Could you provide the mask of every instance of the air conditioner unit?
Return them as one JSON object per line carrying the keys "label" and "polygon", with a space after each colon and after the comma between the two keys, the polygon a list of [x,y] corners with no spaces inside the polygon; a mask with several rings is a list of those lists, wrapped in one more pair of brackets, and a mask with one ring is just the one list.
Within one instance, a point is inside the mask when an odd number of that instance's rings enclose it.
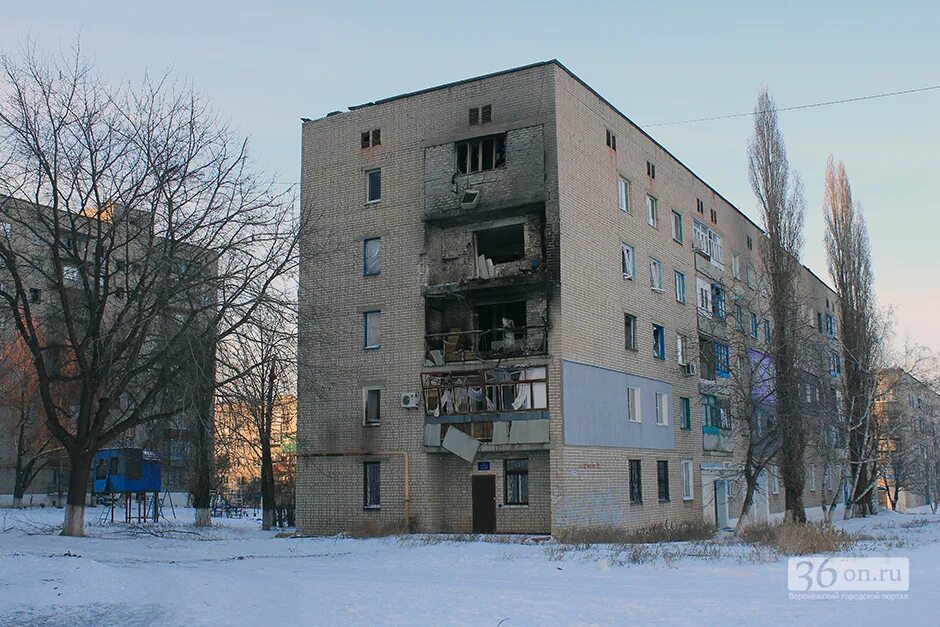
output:
{"label": "air conditioner unit", "polygon": [[460,197],[460,205],[462,209],[472,209],[477,205],[481,195],[479,191],[469,189],[464,191],[463,191]]}
{"label": "air conditioner unit", "polygon": [[694,362],[690,362],[683,366],[683,373],[687,376],[695,376],[697,373],[697,367]]}
{"label": "air conditioner unit", "polygon": [[415,392],[408,392],[404,393],[401,393],[401,408],[417,408],[419,405],[419,394]]}

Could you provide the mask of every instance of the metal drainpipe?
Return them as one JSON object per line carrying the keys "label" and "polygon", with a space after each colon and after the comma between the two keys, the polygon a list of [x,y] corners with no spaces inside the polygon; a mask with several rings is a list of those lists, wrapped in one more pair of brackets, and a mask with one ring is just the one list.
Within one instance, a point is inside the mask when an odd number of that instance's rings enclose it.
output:
{"label": "metal drainpipe", "polygon": [[403,462],[404,482],[403,508],[404,510],[404,530],[406,533],[410,532],[410,488],[409,465],[408,453],[405,451],[377,451],[375,452],[348,452],[326,453],[298,453],[298,457],[304,458],[337,457],[357,457],[380,456],[400,456]]}

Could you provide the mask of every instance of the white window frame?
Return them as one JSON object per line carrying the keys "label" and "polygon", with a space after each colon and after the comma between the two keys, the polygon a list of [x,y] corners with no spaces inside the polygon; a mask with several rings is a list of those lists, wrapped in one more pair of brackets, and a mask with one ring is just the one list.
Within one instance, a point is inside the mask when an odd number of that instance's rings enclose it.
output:
{"label": "white window frame", "polygon": [[[363,348],[369,350],[377,349],[381,347],[381,332],[382,310],[369,310],[362,312],[363,330]],[[378,322],[378,338],[370,338],[369,329],[369,315],[376,315]],[[377,341],[371,343],[369,339],[376,339]]]}
{"label": "white window frame", "polygon": [[682,460],[680,464],[682,483],[682,497],[684,501],[690,501],[694,500],[694,492],[693,469],[692,460]]}
{"label": "white window frame", "polygon": [[648,194],[646,195],[646,203],[647,221],[648,225],[654,228],[658,228],[658,200],[654,197]]}
{"label": "white window frame", "polygon": [[700,314],[708,318],[712,318],[712,290],[710,282],[698,276],[696,278],[696,305]]}
{"label": "white window frame", "polygon": [[[382,421],[381,403],[382,391],[381,386],[373,385],[362,387],[362,426],[367,427],[371,427],[380,425]],[[378,391],[378,405],[377,409],[378,417],[378,421],[370,422],[368,419],[368,400],[370,391]]]}
{"label": "white window frame", "polygon": [[629,422],[642,423],[641,401],[641,389],[635,387],[627,386],[627,419]]}
{"label": "white window frame", "polygon": [[779,494],[779,481],[778,470],[776,465],[770,465],[770,478],[771,494],[775,495]]}
{"label": "white window frame", "polygon": [[693,222],[693,239],[695,247],[707,254],[712,264],[723,269],[723,248],[721,235],[699,220],[695,219]]}
{"label": "white window frame", "polygon": [[[372,168],[365,171],[365,186],[366,204],[372,204],[380,202],[382,198],[382,177],[381,168]],[[370,175],[375,172],[378,172],[379,183],[378,197],[374,199],[370,199]]]}
{"label": "white window frame", "polygon": [[649,257],[650,286],[654,291],[663,292],[663,265],[661,261],[653,257]]}
{"label": "white window frame", "polygon": [[622,176],[619,176],[618,183],[618,202],[620,210],[625,213],[631,213],[630,198],[631,184],[630,180]]}
{"label": "white window frame", "polygon": [[655,392],[656,416],[656,424],[660,426],[669,426],[668,398],[668,394],[663,392]]}
{"label": "white window frame", "polygon": [[815,465],[810,465],[810,491],[815,492],[817,488],[816,475],[816,469]]}
{"label": "white window frame", "polygon": [[[382,271],[382,237],[375,237],[373,238],[365,238],[363,241],[363,276],[371,276],[380,275]],[[374,243],[377,247],[372,256],[375,262],[375,266],[370,269],[369,264],[370,259],[369,248],[370,243]]]}
{"label": "white window frame", "polygon": [[685,277],[684,273],[678,270],[674,270],[675,290],[676,301],[685,304],[686,302]]}
{"label": "white window frame", "polygon": [[635,279],[636,269],[636,259],[635,250],[633,246],[623,242],[621,244],[621,258],[623,274],[623,278],[631,280]]}
{"label": "white window frame", "polygon": [[676,341],[677,351],[677,363],[682,366],[686,366],[689,362],[687,354],[686,355],[687,348],[690,344],[690,339],[677,332]]}
{"label": "white window frame", "polygon": [[12,227],[11,223],[4,222],[0,222],[0,235],[6,238],[10,238],[12,231]]}
{"label": "white window frame", "polygon": [[681,213],[674,209],[672,211],[672,236],[673,240],[681,244],[684,240],[684,227]]}
{"label": "white window frame", "polygon": [[732,275],[734,279],[740,279],[740,266],[741,256],[735,253],[732,253],[731,263],[732,269]]}

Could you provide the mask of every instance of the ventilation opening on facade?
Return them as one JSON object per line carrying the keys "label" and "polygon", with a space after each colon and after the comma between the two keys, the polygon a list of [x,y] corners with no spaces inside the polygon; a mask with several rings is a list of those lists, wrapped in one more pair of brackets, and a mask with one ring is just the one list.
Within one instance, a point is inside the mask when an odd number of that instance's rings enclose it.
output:
{"label": "ventilation opening on facade", "polygon": [[515,224],[507,226],[484,230],[476,232],[477,256],[483,256],[494,264],[499,264],[522,260],[525,256],[524,245],[524,224]]}

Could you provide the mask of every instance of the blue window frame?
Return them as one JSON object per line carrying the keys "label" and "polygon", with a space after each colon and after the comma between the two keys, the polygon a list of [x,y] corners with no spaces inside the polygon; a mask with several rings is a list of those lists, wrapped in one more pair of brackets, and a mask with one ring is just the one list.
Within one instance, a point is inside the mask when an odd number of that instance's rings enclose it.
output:
{"label": "blue window frame", "polygon": [[363,349],[378,349],[381,345],[381,310],[363,311]]}
{"label": "blue window frame", "polygon": [[715,371],[716,377],[723,378],[730,378],[730,349],[728,345],[716,342],[714,345],[715,359]]}
{"label": "blue window frame", "polygon": [[734,304],[734,314],[737,325],[738,330],[744,332],[744,325],[743,310],[740,304]]}
{"label": "blue window frame", "polygon": [[371,238],[363,240],[363,276],[379,275],[381,272],[382,261],[381,256],[381,238]]}
{"label": "blue window frame", "polygon": [[835,338],[835,320],[833,315],[826,313],[826,332],[829,338]]}
{"label": "blue window frame", "polygon": [[653,341],[653,354],[657,359],[664,360],[666,356],[665,353],[665,334],[664,327],[655,323],[652,325]]}
{"label": "blue window frame", "polygon": [[759,320],[757,314],[750,312],[751,324],[751,335],[754,339],[758,339],[759,333]]}
{"label": "blue window frame", "polygon": [[770,321],[765,319],[763,324],[763,328],[764,340],[768,345],[771,341],[772,336],[771,327]]}

